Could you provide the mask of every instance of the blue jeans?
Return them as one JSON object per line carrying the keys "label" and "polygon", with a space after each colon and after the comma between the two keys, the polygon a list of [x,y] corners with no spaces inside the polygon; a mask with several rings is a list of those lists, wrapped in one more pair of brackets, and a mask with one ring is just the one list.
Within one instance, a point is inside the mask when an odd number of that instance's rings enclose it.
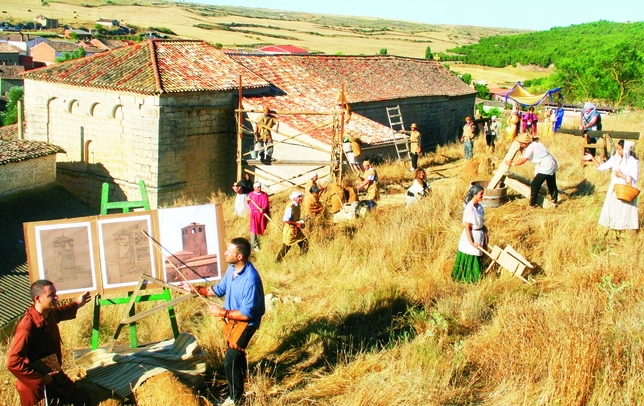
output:
{"label": "blue jeans", "polygon": [[473,142],[470,140],[465,140],[464,143],[464,157],[467,161],[467,159],[472,159],[473,157]]}

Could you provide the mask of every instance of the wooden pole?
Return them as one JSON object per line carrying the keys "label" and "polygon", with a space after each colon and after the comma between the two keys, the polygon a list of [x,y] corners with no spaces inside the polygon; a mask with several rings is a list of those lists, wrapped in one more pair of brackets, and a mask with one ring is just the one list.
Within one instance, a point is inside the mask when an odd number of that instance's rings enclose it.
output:
{"label": "wooden pole", "polygon": [[264,216],[274,225],[281,231],[283,231],[283,229],[265,213],[264,213],[263,209],[258,206],[252,199],[249,199],[249,200],[257,209],[261,211]]}
{"label": "wooden pole", "polygon": [[17,104],[18,128],[18,139],[23,141],[24,137],[24,123],[23,112],[22,101],[18,99]]}
{"label": "wooden pole", "polygon": [[236,179],[238,180],[242,179],[242,147],[243,129],[242,127],[243,113],[242,106],[243,108],[242,97],[243,93],[242,88],[242,75],[239,75],[239,79],[238,108],[237,133],[237,164]]}
{"label": "wooden pole", "polygon": [[[209,306],[210,304],[203,296],[199,294],[197,290],[194,287],[188,280],[171,261],[168,261],[175,270],[176,270],[177,274],[181,276],[184,280],[191,288],[193,292],[192,293],[196,294],[205,304]],[[141,230],[144,235],[150,240],[155,248],[163,255],[162,248],[165,249],[164,247],[144,230]],[[191,292],[186,292],[189,293]]]}
{"label": "wooden pole", "polygon": [[[340,133],[338,138],[336,146],[339,146],[341,151],[343,151],[342,146],[344,135],[345,114],[346,108],[345,84],[343,81],[341,93],[342,91],[342,103],[341,108],[342,106],[341,120]],[[342,185],[342,172],[343,174],[342,165],[343,159],[342,154],[340,154],[339,171],[338,178],[336,184],[338,185]],[[332,162],[333,160],[333,153],[332,155]],[[351,165],[350,161],[348,165]]]}

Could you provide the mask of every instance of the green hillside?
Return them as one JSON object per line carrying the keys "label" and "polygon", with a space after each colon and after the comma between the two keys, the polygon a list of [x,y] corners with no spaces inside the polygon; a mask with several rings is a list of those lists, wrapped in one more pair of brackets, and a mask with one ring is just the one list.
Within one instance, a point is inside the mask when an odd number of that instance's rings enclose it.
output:
{"label": "green hillside", "polygon": [[496,67],[502,67],[519,63],[523,65],[535,65],[546,67],[566,58],[576,58],[624,42],[633,48],[644,51],[644,22],[628,23],[618,23],[600,20],[602,21],[565,27],[556,27],[549,30],[508,36],[506,35],[481,38],[477,44],[459,46],[447,50],[448,54],[441,54],[441,60],[452,60],[461,61],[466,63]]}
{"label": "green hillside", "polygon": [[477,44],[458,46],[447,50],[450,54],[440,53],[441,60],[453,60],[471,64],[496,67],[523,65],[535,65],[544,67],[555,66],[554,72],[550,77],[524,83],[534,92],[541,92],[553,87],[562,87],[565,98],[570,102],[580,102],[591,100],[610,105],[640,107],[644,107],[644,22],[628,23],[617,23],[605,21],[597,22],[566,27],[556,27],[546,31],[507,36],[493,36],[480,39]]}

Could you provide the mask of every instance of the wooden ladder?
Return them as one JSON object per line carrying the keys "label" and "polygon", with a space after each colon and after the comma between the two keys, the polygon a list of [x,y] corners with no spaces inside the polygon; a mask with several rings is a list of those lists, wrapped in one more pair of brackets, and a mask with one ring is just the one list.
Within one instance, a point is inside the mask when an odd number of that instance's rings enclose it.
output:
{"label": "wooden ladder", "polygon": [[[403,120],[399,105],[393,107],[386,107],[386,110],[393,136],[395,133],[400,132],[405,133],[405,129]],[[394,146],[399,160],[400,159],[411,160],[409,144],[406,139],[404,143],[404,147],[399,146],[397,141],[394,138]]]}

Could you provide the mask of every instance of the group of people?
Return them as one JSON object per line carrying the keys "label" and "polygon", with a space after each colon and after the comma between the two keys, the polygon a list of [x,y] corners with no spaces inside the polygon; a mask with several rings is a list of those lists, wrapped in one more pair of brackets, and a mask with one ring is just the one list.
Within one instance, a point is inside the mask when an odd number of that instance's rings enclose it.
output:
{"label": "group of people", "polygon": [[[612,230],[639,230],[637,197],[620,197],[616,190],[616,185],[626,185],[634,188],[638,179],[638,161],[633,152],[634,142],[619,140],[616,146],[616,153],[605,162],[600,164],[592,153],[586,152],[583,159],[593,162],[599,171],[612,170],[611,181],[603,204],[598,223]],[[468,192],[463,213],[463,230],[459,241],[457,255],[451,276],[456,280],[467,282],[477,282],[481,277],[481,259],[489,238],[484,222],[484,210],[482,204],[484,189],[478,185],[473,185]],[[535,165],[535,176],[531,183],[530,206],[538,206],[539,191],[544,182],[547,184],[548,193],[552,202],[556,205],[558,201],[558,190],[556,180],[558,165],[557,161],[544,145],[532,133],[521,132],[512,139],[520,144],[521,157],[517,160],[509,159],[504,162],[508,167],[521,165],[529,161]],[[601,117],[593,103],[585,103],[580,118],[580,129],[584,132],[591,130],[601,130]],[[550,112],[554,132],[560,127],[563,117],[563,108],[559,102],[558,109]],[[471,129],[470,117],[466,121],[466,129]]]}
{"label": "group of people", "polygon": [[[36,406],[44,400],[46,405],[90,406],[90,398],[62,371],[62,341],[58,324],[62,321],[74,319],[79,309],[92,300],[89,292],[82,293],[75,301],[65,305],[59,305],[57,291],[53,282],[43,279],[31,283],[30,292],[33,303],[17,326],[7,356],[6,367],[16,378],[15,384],[22,406]],[[194,286],[187,282],[179,284],[183,289],[204,296],[226,297],[223,306],[212,304],[208,310],[215,317],[222,318],[226,324],[225,331],[232,331],[226,338],[226,352],[224,358],[224,368],[228,386],[229,397],[224,404],[233,406],[241,404],[244,393],[244,383],[248,368],[245,350],[260,324],[265,311],[263,283],[258,272],[250,261],[251,245],[246,238],[235,238],[230,241],[224,254],[228,267],[221,281],[212,287]]]}

